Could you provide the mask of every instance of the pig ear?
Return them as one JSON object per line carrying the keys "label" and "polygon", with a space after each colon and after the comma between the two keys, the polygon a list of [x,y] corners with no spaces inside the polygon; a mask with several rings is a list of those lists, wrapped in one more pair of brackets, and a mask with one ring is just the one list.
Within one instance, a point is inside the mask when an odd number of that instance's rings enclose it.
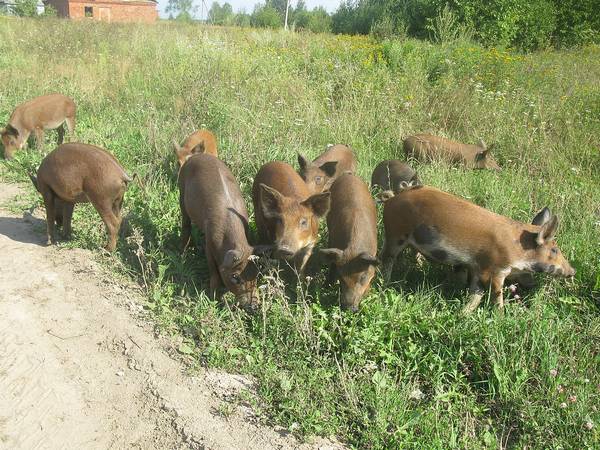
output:
{"label": "pig ear", "polygon": [[191,154],[204,153],[205,151],[205,146],[203,141],[199,143],[194,147],[192,148],[191,153]]}
{"label": "pig ear", "polygon": [[477,161],[485,160],[486,159],[488,155],[490,150],[488,149],[486,149],[476,154],[475,159]]}
{"label": "pig ear", "polygon": [[307,166],[308,168],[309,163],[304,156],[299,153],[297,155],[297,159],[300,170],[302,172],[306,171]]}
{"label": "pig ear", "polygon": [[553,239],[556,233],[558,226],[558,219],[556,215],[552,215],[549,221],[544,224],[541,228],[536,239],[537,244],[541,246],[545,243]]}
{"label": "pig ear", "polygon": [[380,265],[380,260],[375,256],[369,255],[368,253],[364,252],[357,256],[357,260],[365,264],[370,265],[376,266]]}
{"label": "pig ear", "polygon": [[532,222],[533,225],[541,226],[548,222],[551,219],[552,215],[548,207],[544,207],[534,218]]}
{"label": "pig ear", "polygon": [[409,183],[412,186],[419,186],[421,183],[418,177],[418,175],[416,172],[411,179]]}
{"label": "pig ear", "polygon": [[230,250],[226,252],[226,253],[223,260],[222,266],[227,269],[230,269],[234,267],[240,263],[242,256],[242,252],[238,250]]}
{"label": "pig ear", "polygon": [[3,132],[4,133],[17,137],[19,136],[19,132],[16,128],[9,124],[5,127],[5,128]]}
{"label": "pig ear", "polygon": [[268,218],[273,218],[279,216],[280,212],[280,206],[283,200],[283,196],[276,190],[262,183],[260,185],[260,196],[262,211],[264,216]]}
{"label": "pig ear", "polygon": [[320,168],[328,177],[332,177],[335,175],[338,162],[339,161],[329,161],[331,162],[327,162],[320,166]]}
{"label": "pig ear", "polygon": [[326,249],[321,249],[319,252],[320,255],[326,258],[329,262],[334,263],[340,263],[343,257],[343,251],[339,249],[335,248],[330,248]]}
{"label": "pig ear", "polygon": [[384,202],[394,197],[394,192],[390,190],[388,190],[380,193],[377,197],[378,201],[383,202]]}
{"label": "pig ear", "polygon": [[309,208],[313,211],[316,216],[321,217],[325,216],[329,212],[330,206],[330,192],[323,192],[325,193],[316,194],[303,201],[301,204]]}

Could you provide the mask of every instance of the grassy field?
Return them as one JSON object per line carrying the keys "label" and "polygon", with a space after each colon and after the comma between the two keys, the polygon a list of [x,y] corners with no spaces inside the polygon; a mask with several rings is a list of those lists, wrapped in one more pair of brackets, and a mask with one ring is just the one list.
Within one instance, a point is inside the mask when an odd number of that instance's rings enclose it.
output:
{"label": "grassy field", "polygon": [[[521,448],[588,449],[600,447],[600,47],[522,55],[483,47],[461,40],[438,45],[411,40],[377,43],[367,38],[219,28],[165,23],[149,26],[125,26],[52,20],[0,19],[0,123],[5,124],[14,106],[30,97],[56,91],[72,96],[79,106],[76,139],[106,147],[140,180],[131,185],[124,202],[129,224],[117,254],[104,261],[140,281],[147,293],[147,305],[164,332],[184,336],[180,351],[199,363],[255,376],[260,399],[251,401],[264,416],[301,436],[334,435],[356,448],[475,449]],[[203,292],[208,284],[205,257],[194,250],[181,257],[178,250],[179,216],[174,159],[170,142],[206,126],[218,135],[221,155],[238,178],[251,209],[249,194],[254,174],[263,163],[277,158],[295,164],[296,151],[315,158],[328,143],[350,143],[357,151],[361,176],[367,181],[377,161],[402,157],[401,137],[417,132],[430,132],[473,143],[480,139],[496,144],[495,157],[505,169],[498,173],[417,164],[421,180],[515,219],[528,222],[545,204],[560,216],[559,245],[578,272],[573,282],[539,277],[539,287],[508,302],[505,316],[498,316],[487,302],[471,317],[458,314],[467,294],[446,281],[447,268],[428,263],[418,269],[408,251],[397,266],[392,287],[383,288],[379,277],[357,315],[339,311],[336,290],[322,288],[318,274],[306,289],[285,286],[271,270],[262,278],[263,310],[253,317],[210,301]],[[75,208],[73,243],[63,245],[97,249],[105,239],[100,219],[90,206]],[[43,156],[32,148],[17,155],[22,164],[35,167]],[[27,180],[18,166],[9,165],[4,178]],[[32,188],[23,206],[42,202]],[[51,151],[55,134],[49,133],[45,152]]]}

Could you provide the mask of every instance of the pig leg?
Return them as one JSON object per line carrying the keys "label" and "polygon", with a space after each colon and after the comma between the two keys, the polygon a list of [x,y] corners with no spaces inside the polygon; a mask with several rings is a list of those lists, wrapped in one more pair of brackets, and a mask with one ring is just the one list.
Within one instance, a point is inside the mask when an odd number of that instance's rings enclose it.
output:
{"label": "pig leg", "polygon": [[46,188],[41,188],[45,206],[46,211],[47,231],[47,245],[51,245],[56,243],[55,232],[55,195],[50,189]]}
{"label": "pig leg", "polygon": [[94,198],[90,198],[90,200],[102,219],[105,225],[108,237],[108,242],[104,248],[110,252],[114,251],[116,247],[117,235],[120,224],[119,218],[114,214],[112,202],[106,200],[98,201]]}
{"label": "pig leg", "polygon": [[207,259],[209,269],[210,279],[209,284],[211,297],[216,300],[220,300],[221,298],[220,291],[223,286],[218,267],[218,265],[214,258],[210,249],[210,247],[207,242],[205,246],[206,247],[205,251]]}
{"label": "pig leg", "polygon": [[480,304],[484,294],[484,292],[480,285],[480,274],[471,271],[471,281],[469,289],[470,295],[470,300],[468,304],[462,310],[463,314],[469,314],[473,312],[477,309]]}
{"label": "pig leg", "polygon": [[407,245],[407,241],[405,240],[385,239],[384,246],[381,252],[382,268],[385,284],[389,283],[391,276],[394,263],[395,260],[399,254]]}
{"label": "pig leg", "polygon": [[34,131],[36,140],[36,144],[38,148],[42,148],[44,144],[44,130],[41,128],[36,128]]}
{"label": "pig leg", "polygon": [[506,275],[502,273],[498,273],[493,276],[491,280],[491,286],[492,294],[499,312],[503,313],[504,309],[503,290],[504,283]]}
{"label": "pig leg", "polygon": [[75,205],[72,203],[63,202],[62,220],[63,228],[63,233],[65,240],[70,240],[72,231],[71,225],[73,210]]}
{"label": "pig leg", "polygon": [[183,254],[189,245],[191,237],[191,220],[185,209],[183,202],[183,196],[180,196],[181,222],[181,250]]}
{"label": "pig leg", "polygon": [[65,123],[66,123],[69,134],[71,134],[74,132],[75,126],[75,116],[65,117]]}
{"label": "pig leg", "polygon": [[64,126],[62,123],[57,129],[58,134],[57,141],[57,145],[61,145],[63,143],[64,139],[65,131]]}

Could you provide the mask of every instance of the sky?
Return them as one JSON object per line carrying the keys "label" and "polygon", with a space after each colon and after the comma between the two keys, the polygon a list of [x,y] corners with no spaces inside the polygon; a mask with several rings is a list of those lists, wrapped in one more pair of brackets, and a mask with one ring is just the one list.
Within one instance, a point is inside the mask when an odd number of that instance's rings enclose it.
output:
{"label": "sky", "polygon": [[[226,1],[232,5],[234,11],[237,12],[244,10],[249,13],[253,12],[254,6],[258,3],[264,3],[264,1],[254,0],[217,0],[221,5]],[[305,4],[307,5],[307,9],[311,10],[317,6],[323,6],[327,11],[331,13],[335,11],[342,0],[305,0]],[[168,14],[163,13],[169,0],[158,0],[159,10],[160,17],[168,17]],[[198,6],[198,14],[200,14],[200,7],[202,4],[202,0],[194,0],[194,4]],[[213,2],[213,0],[204,0],[208,9]],[[295,6],[298,0],[291,0],[291,6]],[[204,17],[206,16],[206,12],[204,12]]]}

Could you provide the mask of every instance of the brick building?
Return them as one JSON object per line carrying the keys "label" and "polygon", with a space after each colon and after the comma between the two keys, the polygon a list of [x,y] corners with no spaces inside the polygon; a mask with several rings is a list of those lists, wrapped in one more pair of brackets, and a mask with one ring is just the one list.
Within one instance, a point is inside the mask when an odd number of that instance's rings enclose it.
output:
{"label": "brick building", "polygon": [[158,16],[156,1],[152,0],[46,0],[44,4],[52,6],[56,9],[59,17],[66,17],[74,19],[84,19],[99,20],[109,22],[143,22],[150,23],[155,22]]}

